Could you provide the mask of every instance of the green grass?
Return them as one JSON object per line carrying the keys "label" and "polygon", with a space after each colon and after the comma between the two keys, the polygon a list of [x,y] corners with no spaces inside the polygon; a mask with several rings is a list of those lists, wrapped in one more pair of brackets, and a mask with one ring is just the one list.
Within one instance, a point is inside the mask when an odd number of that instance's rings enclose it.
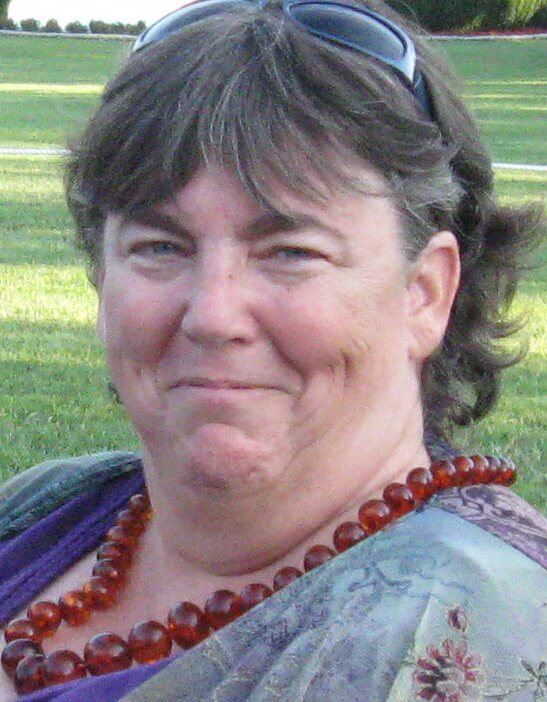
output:
{"label": "green grass", "polygon": [[547,61],[547,39],[527,39],[523,40],[472,41],[458,40],[438,42],[439,47],[446,54],[465,84],[463,93],[480,122],[484,139],[490,145],[495,161],[509,162],[547,164],[547,141],[545,129],[545,121],[547,117],[547,79],[545,68]]}
{"label": "green grass", "polygon": [[[138,442],[120,407],[112,402],[106,389],[108,377],[94,332],[95,295],[87,283],[81,259],[71,246],[71,224],[64,205],[60,176],[61,159],[41,156],[0,156],[0,371],[0,479],[43,459],[118,448],[136,448]],[[76,129],[93,107],[102,83],[120,61],[126,44],[111,42],[0,37],[0,55],[4,56],[0,77],[1,107],[0,146],[63,145],[66,132]],[[524,283],[514,306],[514,313],[530,318],[522,339],[528,340],[530,351],[524,362],[507,373],[504,395],[495,413],[473,430],[461,433],[457,440],[462,447],[512,455],[521,467],[522,477],[516,489],[540,508],[547,509],[544,445],[547,432],[547,275],[545,250],[533,260],[538,264]],[[547,42],[455,42],[441,44],[465,80],[465,91],[476,110],[496,160],[547,163],[543,134],[534,130],[536,110],[544,99],[547,82],[538,77]],[[513,204],[544,196],[547,174],[522,171],[499,171],[496,178],[502,201]],[[509,131],[502,139],[492,124],[503,119]],[[476,66],[481,68],[479,85]]]}
{"label": "green grass", "polygon": [[62,38],[19,36],[15,35],[0,35],[0,103],[2,107],[2,118],[0,122],[0,144],[16,147],[31,146],[52,146],[65,144],[68,136],[78,133],[97,101],[105,82],[122,61],[128,50],[128,41],[112,40],[79,40]]}

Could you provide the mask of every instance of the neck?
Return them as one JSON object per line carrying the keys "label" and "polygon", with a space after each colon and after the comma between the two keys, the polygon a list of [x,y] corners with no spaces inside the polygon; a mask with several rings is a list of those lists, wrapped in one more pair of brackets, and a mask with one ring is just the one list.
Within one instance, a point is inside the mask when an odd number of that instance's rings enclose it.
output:
{"label": "neck", "polygon": [[325,469],[307,474],[305,483],[296,479],[266,486],[260,490],[198,488],[186,485],[170,485],[166,491],[161,480],[154,480],[158,473],[148,464],[148,487],[155,514],[143,551],[149,563],[159,572],[167,568],[171,571],[201,573],[205,579],[244,576],[247,583],[249,573],[259,574],[268,569],[275,570],[284,565],[295,565],[301,561],[301,555],[314,543],[331,543],[333,527],[343,521],[356,519],[358,506],[367,499],[379,497],[387,484],[404,478],[413,467],[429,465],[429,458],[421,440],[406,443],[406,448],[389,457],[380,454],[365,461],[356,454],[342,465],[334,456],[323,463]]}

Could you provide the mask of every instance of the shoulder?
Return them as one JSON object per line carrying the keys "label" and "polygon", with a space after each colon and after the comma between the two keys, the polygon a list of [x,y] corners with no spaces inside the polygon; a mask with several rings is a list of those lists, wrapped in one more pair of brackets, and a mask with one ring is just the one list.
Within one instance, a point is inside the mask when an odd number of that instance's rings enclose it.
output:
{"label": "shoulder", "polygon": [[547,518],[511,490],[498,485],[478,485],[460,489],[448,490],[438,495],[433,501],[434,505],[477,526],[520,551],[547,568]]}
{"label": "shoulder", "polygon": [[30,468],[13,477],[0,487],[0,539],[21,532],[75,496],[96,490],[119,477],[141,469],[141,461],[137,454],[128,452],[112,451],[71,458],[65,458],[47,461]]}

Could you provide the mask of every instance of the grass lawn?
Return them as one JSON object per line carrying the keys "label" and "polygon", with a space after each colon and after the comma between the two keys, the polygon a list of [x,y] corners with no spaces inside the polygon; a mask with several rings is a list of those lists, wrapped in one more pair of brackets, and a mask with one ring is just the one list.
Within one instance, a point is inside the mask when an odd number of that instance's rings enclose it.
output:
{"label": "grass lawn", "polygon": [[[71,248],[71,225],[63,201],[60,174],[61,159],[42,156],[0,156],[0,353],[0,479],[41,460],[113,448],[137,448],[137,442],[121,409],[112,402],[106,390],[107,375],[94,331],[95,297],[86,280],[79,256]],[[0,126],[0,146],[62,146],[65,135],[78,129],[95,102],[105,79],[119,63],[128,47],[124,42],[0,36],[0,102],[3,117]],[[465,82],[464,91],[478,115],[496,161],[547,163],[547,151],[540,124],[547,83],[540,75],[547,40],[468,42],[455,40],[441,43]],[[496,412],[485,422],[457,437],[460,446],[513,455],[523,473],[516,490],[542,508],[547,509],[544,445],[547,434],[547,304],[547,273],[537,266],[523,286],[513,311],[530,319],[523,338],[528,338],[530,351],[525,361],[507,373],[505,393]],[[544,195],[547,174],[522,171],[498,171],[498,191],[505,202],[518,203]],[[545,250],[533,261],[547,263]]]}

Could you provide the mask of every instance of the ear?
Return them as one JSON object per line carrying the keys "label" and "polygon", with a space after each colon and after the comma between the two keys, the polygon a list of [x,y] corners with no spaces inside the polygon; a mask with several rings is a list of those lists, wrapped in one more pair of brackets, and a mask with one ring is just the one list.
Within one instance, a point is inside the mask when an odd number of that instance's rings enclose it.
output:
{"label": "ear", "polygon": [[458,242],[452,232],[442,231],[433,236],[412,266],[407,282],[409,326],[411,336],[409,353],[413,360],[421,362],[428,358],[441,343],[448,323],[453,303],[460,282],[460,262]]}

